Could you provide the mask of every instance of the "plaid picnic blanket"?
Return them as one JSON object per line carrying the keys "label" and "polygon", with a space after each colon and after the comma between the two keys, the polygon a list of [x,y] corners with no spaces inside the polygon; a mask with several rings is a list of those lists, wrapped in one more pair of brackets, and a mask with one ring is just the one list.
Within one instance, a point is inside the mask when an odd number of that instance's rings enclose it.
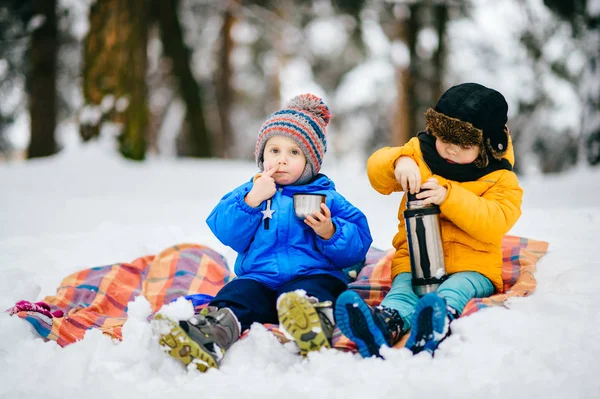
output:
{"label": "plaid picnic blanket", "polygon": [[[214,296],[233,276],[228,269],[226,261],[219,253],[207,247],[193,244],[183,244],[170,247],[155,256],[143,256],[130,263],[120,263],[81,270],[66,277],[60,284],[55,295],[45,297],[39,304],[49,305],[49,312],[30,310],[23,310],[19,303],[11,311],[29,322],[43,338],[55,341],[63,347],[82,339],[86,331],[93,328],[98,329],[116,339],[121,339],[123,326],[127,318],[127,304],[139,295],[143,295],[150,303],[153,313],[159,310],[163,304],[168,303],[177,298],[192,293],[203,293]],[[53,317],[52,313],[63,313],[65,317]],[[33,304],[27,308],[38,306]]]}
{"label": "plaid picnic blanket", "polygon": [[[536,285],[534,274],[537,262],[548,250],[548,242],[507,235],[503,239],[502,245],[503,265],[502,275],[503,281],[503,291],[486,298],[475,298],[468,302],[460,317],[468,316],[481,309],[492,306],[503,306],[509,297],[526,297],[535,291]],[[368,305],[378,305],[383,299],[391,287],[391,261],[394,251],[390,250],[373,265],[366,265],[355,282],[349,284],[349,288],[355,289]],[[356,346],[336,329],[333,338],[334,347],[343,350],[356,351]],[[403,347],[408,337],[407,333],[399,343],[394,347]]]}
{"label": "plaid picnic blanket", "polygon": [[[62,347],[82,339],[88,329],[98,329],[116,339],[121,339],[123,326],[127,318],[127,304],[141,294],[149,301],[153,313],[159,310],[162,305],[180,297],[199,293],[213,296],[234,276],[229,270],[225,259],[219,253],[205,246],[194,244],[183,244],[173,246],[154,256],[143,256],[129,263],[120,263],[81,270],[65,278],[61,283],[55,295],[45,297],[42,301],[35,304],[22,300],[8,311],[28,321],[44,339],[56,341]],[[504,291],[489,298],[473,300],[467,304],[463,315],[470,314],[484,307],[502,305],[509,296],[527,296],[534,291],[536,282],[533,276],[537,260],[546,253],[548,243],[512,236],[506,236],[503,242],[504,265],[503,269]],[[391,287],[390,262],[393,252],[370,248],[364,267],[358,273],[354,282],[348,286],[355,290],[371,305],[379,304]],[[344,350],[355,350],[354,345],[336,330],[334,337],[334,347]],[[277,326],[266,326],[281,338]]]}

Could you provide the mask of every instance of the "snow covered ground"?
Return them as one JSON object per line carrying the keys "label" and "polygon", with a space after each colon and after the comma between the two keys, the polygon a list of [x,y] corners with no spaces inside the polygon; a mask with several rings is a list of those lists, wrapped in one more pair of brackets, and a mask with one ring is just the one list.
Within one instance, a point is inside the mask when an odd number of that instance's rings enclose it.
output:
{"label": "snow covered ground", "polygon": [[[562,175],[522,179],[525,194],[522,218],[510,233],[550,242],[549,253],[537,264],[538,291],[530,297],[512,300],[509,309],[487,309],[453,323],[454,334],[440,346],[434,359],[425,354],[412,357],[406,350],[388,350],[384,361],[330,350],[312,354],[304,361],[259,326],[229,351],[220,369],[203,374],[189,372],[160,351],[145,320],[148,305],[140,298],[130,305],[130,318],[124,328],[124,341],[116,342],[91,330],[82,341],[62,349],[53,342],[43,343],[24,321],[0,312],[0,398],[235,398],[251,397],[272,398],[465,398],[596,398],[600,396],[600,308],[596,290],[600,282],[600,168],[579,170]],[[232,262],[236,254],[216,241],[205,224],[205,217],[223,194],[252,176],[256,169],[252,163],[239,161],[151,160],[143,164],[131,163],[92,145],[42,160],[0,165],[0,308],[6,309],[20,299],[37,300],[53,293],[62,278],[78,269],[130,260],[180,242],[195,242],[210,245]],[[396,226],[396,215],[400,194],[385,197],[372,190],[360,166],[350,172],[338,165],[326,163],[323,171],[335,180],[339,191],[368,215],[376,247],[389,248]]]}

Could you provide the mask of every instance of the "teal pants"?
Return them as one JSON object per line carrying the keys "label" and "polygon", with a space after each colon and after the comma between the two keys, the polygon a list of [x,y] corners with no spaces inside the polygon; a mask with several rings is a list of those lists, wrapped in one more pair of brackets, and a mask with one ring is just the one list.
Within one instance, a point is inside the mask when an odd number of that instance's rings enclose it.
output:
{"label": "teal pants", "polygon": [[[490,280],[482,274],[475,272],[459,272],[451,275],[438,288],[436,292],[446,300],[447,304],[461,314],[467,303],[473,298],[480,298],[489,296],[494,293],[494,287]],[[382,301],[381,305],[397,310],[400,314],[405,322],[410,323],[411,318],[419,298],[413,291],[411,284],[411,273],[406,272],[398,274],[393,281],[391,289]]]}

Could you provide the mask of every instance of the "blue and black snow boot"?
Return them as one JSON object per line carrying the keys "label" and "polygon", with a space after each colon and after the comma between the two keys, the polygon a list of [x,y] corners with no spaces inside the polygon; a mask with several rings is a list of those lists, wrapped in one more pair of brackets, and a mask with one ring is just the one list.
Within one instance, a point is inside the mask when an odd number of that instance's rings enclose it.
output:
{"label": "blue and black snow boot", "polygon": [[373,356],[381,357],[379,350],[383,344],[390,347],[397,343],[406,332],[405,324],[397,310],[382,306],[370,307],[355,291],[349,290],[340,295],[337,300],[335,310],[335,320],[342,333],[357,345],[360,354],[365,358]]}
{"label": "blue and black snow boot", "polygon": [[425,351],[433,355],[439,344],[447,337],[451,334],[450,324],[457,316],[457,311],[447,305],[445,299],[435,293],[430,293],[423,296],[417,304],[411,322],[412,329],[410,336],[405,346],[415,354]]}

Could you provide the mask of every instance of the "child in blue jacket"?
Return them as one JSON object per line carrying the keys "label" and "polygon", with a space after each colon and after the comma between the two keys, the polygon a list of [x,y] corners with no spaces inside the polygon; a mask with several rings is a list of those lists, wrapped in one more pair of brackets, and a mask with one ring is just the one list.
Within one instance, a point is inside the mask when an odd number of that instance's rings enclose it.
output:
{"label": "child in blue jacket", "polygon": [[[260,130],[255,150],[256,163],[262,172],[224,196],[208,217],[207,223],[218,239],[238,252],[234,270],[237,277],[222,288],[206,309],[190,320],[171,324],[161,335],[160,343],[171,355],[187,365],[193,362],[200,371],[217,366],[223,354],[253,322],[279,324],[284,334],[297,343],[301,354],[329,346],[333,326],[331,306],[347,286],[341,270],[363,261],[372,242],[369,226],[363,213],[336,191],[334,183],[326,176],[319,173],[326,148],[326,128],[331,116],[328,108],[319,97],[304,93],[292,99],[285,108],[269,116]],[[301,220],[295,215],[293,195],[299,193],[323,194],[327,199],[318,212]]]}

